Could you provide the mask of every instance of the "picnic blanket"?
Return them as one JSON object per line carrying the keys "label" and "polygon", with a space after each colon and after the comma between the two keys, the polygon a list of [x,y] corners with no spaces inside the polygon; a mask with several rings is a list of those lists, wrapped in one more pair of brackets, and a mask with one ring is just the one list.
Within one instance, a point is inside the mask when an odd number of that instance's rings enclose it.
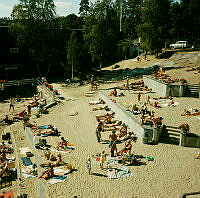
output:
{"label": "picnic blanket", "polygon": [[132,176],[131,172],[128,167],[124,166],[121,167],[112,169],[108,169],[107,174],[107,175],[109,179],[117,179],[121,178],[128,177]]}
{"label": "picnic blanket", "polygon": [[33,164],[30,158],[28,157],[23,157],[21,158],[23,163],[25,166],[29,166]]}

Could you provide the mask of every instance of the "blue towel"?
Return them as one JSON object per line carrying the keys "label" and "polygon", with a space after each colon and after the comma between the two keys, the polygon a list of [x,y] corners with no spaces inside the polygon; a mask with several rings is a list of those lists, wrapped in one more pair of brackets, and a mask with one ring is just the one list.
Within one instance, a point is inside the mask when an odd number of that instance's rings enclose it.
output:
{"label": "blue towel", "polygon": [[50,125],[49,124],[47,125],[38,126],[37,129],[48,129]]}
{"label": "blue towel", "polygon": [[24,165],[27,166],[32,165],[33,164],[29,157],[23,157],[21,158]]}
{"label": "blue towel", "polygon": [[61,175],[59,176],[55,176],[51,178],[56,179],[63,180],[67,178],[67,176],[65,175]]}

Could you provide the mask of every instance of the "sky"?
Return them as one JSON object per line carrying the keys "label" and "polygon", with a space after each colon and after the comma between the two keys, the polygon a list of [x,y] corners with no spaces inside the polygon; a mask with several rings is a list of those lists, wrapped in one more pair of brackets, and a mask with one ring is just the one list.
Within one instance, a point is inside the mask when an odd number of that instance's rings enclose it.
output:
{"label": "sky", "polygon": [[[56,11],[57,15],[62,16],[66,16],[72,13],[77,14],[78,14],[79,10],[79,5],[81,1],[82,0],[54,0],[54,2],[56,6]],[[10,17],[10,15],[12,11],[13,6],[19,3],[19,0],[0,0],[0,17]]]}

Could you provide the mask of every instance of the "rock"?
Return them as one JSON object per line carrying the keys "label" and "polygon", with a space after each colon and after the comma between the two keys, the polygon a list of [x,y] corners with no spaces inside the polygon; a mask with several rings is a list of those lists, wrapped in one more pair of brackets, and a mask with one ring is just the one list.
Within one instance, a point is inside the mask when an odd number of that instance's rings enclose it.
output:
{"label": "rock", "polygon": [[74,116],[78,114],[78,112],[74,110],[72,110],[71,112],[70,110],[69,116]]}

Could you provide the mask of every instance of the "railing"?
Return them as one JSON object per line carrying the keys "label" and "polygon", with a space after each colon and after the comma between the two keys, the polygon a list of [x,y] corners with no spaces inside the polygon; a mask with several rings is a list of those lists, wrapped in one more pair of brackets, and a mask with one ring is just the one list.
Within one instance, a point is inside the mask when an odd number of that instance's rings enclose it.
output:
{"label": "railing", "polygon": [[0,86],[1,90],[3,90],[6,88],[4,87],[17,86],[29,84],[34,85],[36,81],[36,79],[39,80],[36,78],[32,78],[30,79],[15,80],[11,81],[0,82]]}

